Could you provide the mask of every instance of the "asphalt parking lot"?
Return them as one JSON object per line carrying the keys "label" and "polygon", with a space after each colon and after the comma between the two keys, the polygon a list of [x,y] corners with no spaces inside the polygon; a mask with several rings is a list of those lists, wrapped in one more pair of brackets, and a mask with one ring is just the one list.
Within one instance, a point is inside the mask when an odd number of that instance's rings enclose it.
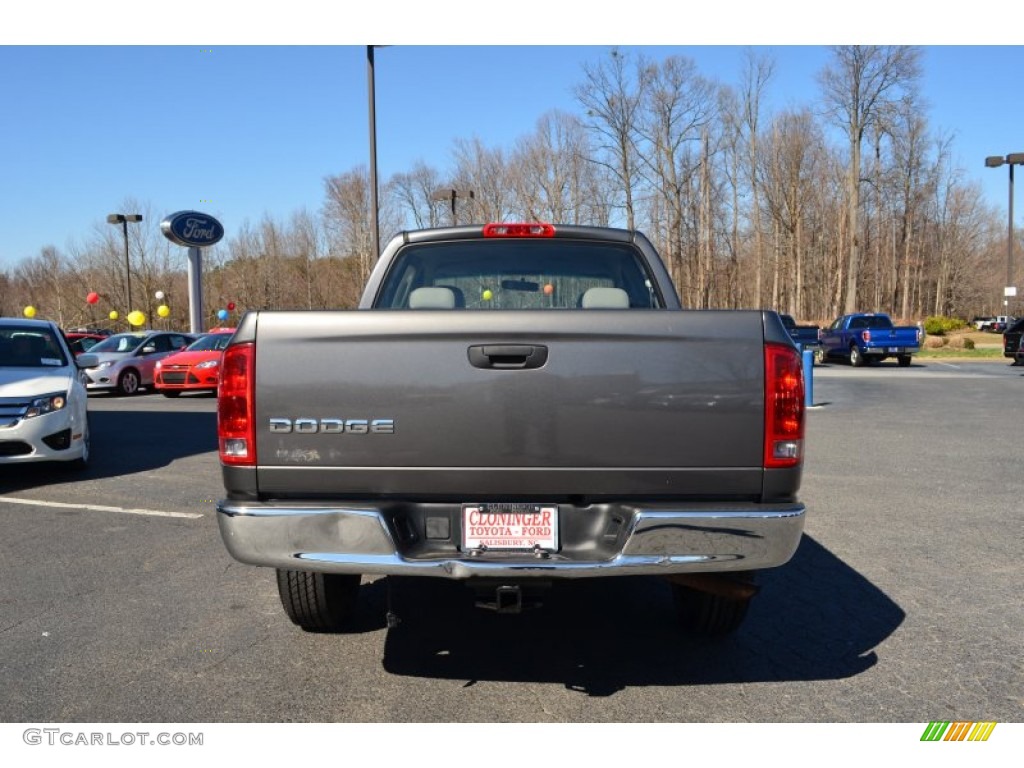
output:
{"label": "asphalt parking lot", "polygon": [[668,587],[654,579],[594,580],[555,590],[546,607],[517,617],[480,613],[459,584],[394,580],[391,591],[401,625],[385,627],[386,579],[363,584],[358,625],[348,635],[305,634],[290,624],[279,605],[272,572],[235,563],[226,553],[217,530],[213,503],[221,492],[212,396],[91,396],[94,464],[81,475],[45,467],[0,469],[0,722],[230,722],[234,721],[449,722],[838,722],[1019,721],[1024,719],[1024,617],[1018,593],[1024,521],[1024,468],[1021,447],[1024,370],[1003,363],[918,363],[904,370],[893,362],[860,370],[838,363],[816,367],[802,498],[809,508],[804,540],[792,562],[763,575],[763,589],[741,631],[723,642],[689,639],[674,628]]}

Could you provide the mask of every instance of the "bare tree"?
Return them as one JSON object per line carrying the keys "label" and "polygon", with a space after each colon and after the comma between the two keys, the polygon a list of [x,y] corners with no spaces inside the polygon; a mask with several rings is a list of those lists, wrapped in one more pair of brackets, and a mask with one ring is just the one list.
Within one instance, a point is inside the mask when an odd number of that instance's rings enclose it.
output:
{"label": "bare tree", "polygon": [[325,181],[327,195],[322,213],[326,228],[330,254],[348,265],[347,272],[351,280],[344,286],[340,297],[342,305],[355,305],[360,291],[376,260],[376,256],[373,252],[372,237],[369,224],[370,218],[370,193],[368,173],[365,169],[359,168],[336,176],[328,177]]}
{"label": "bare tree", "polygon": [[635,197],[639,178],[638,123],[647,83],[648,65],[641,56],[634,59],[631,75],[629,56],[613,47],[607,58],[595,64],[585,64],[583,68],[585,81],[574,90],[575,97],[585,111],[588,126],[597,138],[597,152],[589,158],[606,170],[616,182],[617,190],[621,193],[626,227],[636,229]]}
{"label": "bare tree", "polygon": [[814,228],[808,212],[817,196],[816,181],[820,175],[819,165],[822,161],[823,138],[809,110],[783,113],[773,123],[770,146],[762,161],[760,173],[766,181],[764,191],[767,212],[779,239],[776,250],[779,259],[775,262],[772,279],[774,305],[797,317],[806,317],[806,302],[804,296],[805,277],[808,271],[807,258],[807,230]]}
{"label": "bare tree", "polygon": [[395,200],[395,205],[403,219],[410,222],[414,228],[434,228],[442,225],[442,214],[433,196],[443,185],[440,172],[419,161],[410,172],[396,174],[390,182]]}
{"label": "bare tree", "polygon": [[[471,140],[456,140],[454,149],[455,167],[452,177],[452,188],[471,190],[474,194],[473,202],[468,212],[473,222],[506,221],[512,212],[512,189],[504,152],[499,148],[487,148],[479,138],[475,137]],[[460,221],[465,221],[465,217],[460,214]]]}
{"label": "bare tree", "polygon": [[693,61],[684,57],[672,56],[651,68],[639,128],[646,150],[641,156],[641,172],[664,202],[664,236],[667,258],[691,305],[697,305],[706,288],[696,236],[701,214],[697,203],[701,181],[696,174],[708,157],[704,131],[717,112],[716,85],[699,74]]}
{"label": "bare tree", "polygon": [[927,161],[928,134],[926,122],[914,100],[908,97],[897,106],[892,123],[893,164],[899,203],[898,240],[899,254],[894,254],[893,271],[893,291],[892,304],[895,309],[898,305],[900,318],[909,318],[911,306],[911,262],[917,236],[917,224],[923,204],[934,184],[934,178]]}
{"label": "bare tree", "polygon": [[576,224],[598,224],[607,222],[607,209],[596,166],[586,161],[591,151],[586,129],[578,118],[565,112],[554,111],[545,114],[538,120],[535,132],[518,140],[509,165],[509,176],[513,188],[516,213],[526,219]]}
{"label": "bare tree", "polygon": [[17,302],[18,298],[15,292],[14,280],[5,272],[0,272],[0,317],[16,316],[17,312]]}
{"label": "bare tree", "polygon": [[929,229],[932,235],[926,255],[930,262],[930,283],[933,300],[930,310],[937,315],[966,314],[974,282],[973,276],[978,272],[984,252],[984,234],[990,221],[978,184],[962,184],[958,177],[960,172],[948,163],[948,155],[940,142],[933,195],[929,202],[932,225]]}
{"label": "bare tree", "polygon": [[742,124],[746,132],[748,157],[745,166],[749,173],[749,181],[752,199],[751,212],[751,225],[754,237],[755,281],[754,292],[754,306],[761,307],[763,302],[762,291],[764,256],[763,251],[761,213],[761,189],[757,173],[758,168],[761,108],[762,98],[774,71],[774,61],[769,57],[758,56],[748,50],[741,84],[742,102]]}
{"label": "bare tree", "polygon": [[728,256],[727,273],[728,289],[722,298],[725,306],[731,308],[742,306],[742,285],[739,279],[739,262],[742,249],[741,236],[741,202],[744,174],[740,167],[744,162],[741,145],[743,140],[743,131],[740,107],[734,90],[723,86],[720,90],[720,112],[722,123],[722,144],[726,177],[730,197],[729,216],[729,233],[726,245]]}
{"label": "bare tree", "polygon": [[288,232],[289,240],[289,257],[298,278],[298,291],[305,300],[303,306],[308,309],[321,309],[329,307],[329,292],[325,292],[327,285],[319,277],[319,267],[324,251],[324,245],[322,233],[315,218],[307,211],[303,209],[292,215]]}
{"label": "bare tree", "polygon": [[866,132],[878,119],[881,112],[900,98],[905,91],[914,89],[920,74],[920,50],[910,46],[840,46],[832,48],[834,60],[819,76],[828,115],[846,134],[850,154],[847,175],[847,214],[849,234],[845,312],[855,312],[858,307],[858,285],[861,241],[858,218],[860,205],[861,159],[862,143]]}

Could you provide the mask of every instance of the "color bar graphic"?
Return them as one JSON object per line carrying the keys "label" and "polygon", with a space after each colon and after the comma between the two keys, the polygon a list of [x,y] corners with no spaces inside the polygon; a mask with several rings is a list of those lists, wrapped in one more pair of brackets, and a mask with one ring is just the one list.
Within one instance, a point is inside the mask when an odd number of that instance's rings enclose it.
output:
{"label": "color bar graphic", "polygon": [[961,722],[936,721],[929,723],[921,737],[920,741],[987,741],[997,723],[993,722]]}

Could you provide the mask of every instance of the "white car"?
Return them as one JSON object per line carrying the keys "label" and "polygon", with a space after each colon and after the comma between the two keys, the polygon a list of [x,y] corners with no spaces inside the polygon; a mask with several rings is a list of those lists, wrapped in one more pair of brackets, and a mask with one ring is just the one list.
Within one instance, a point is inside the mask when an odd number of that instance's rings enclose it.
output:
{"label": "white car", "polygon": [[43,461],[70,462],[73,467],[84,467],[89,461],[90,443],[86,388],[80,367],[96,363],[95,357],[85,353],[75,360],[59,327],[50,321],[9,318],[0,318],[0,465]]}

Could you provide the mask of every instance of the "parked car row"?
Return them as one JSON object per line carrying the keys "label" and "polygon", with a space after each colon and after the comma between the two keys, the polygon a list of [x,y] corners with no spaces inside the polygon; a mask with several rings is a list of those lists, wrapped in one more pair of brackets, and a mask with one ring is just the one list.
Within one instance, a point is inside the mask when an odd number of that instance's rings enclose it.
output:
{"label": "parked car row", "polygon": [[183,391],[200,390],[216,391],[220,354],[235,329],[219,328],[208,333],[198,334],[164,331],[130,332],[116,334],[95,342],[88,349],[98,359],[94,366],[84,367],[87,391],[112,391],[124,395],[134,395],[142,388],[160,391],[171,398]]}
{"label": "parked car row", "polygon": [[83,330],[66,332],[50,320],[0,318],[0,464],[54,461],[81,468],[89,461],[90,445],[87,401],[90,392],[109,391],[131,396],[143,388],[158,390],[172,398],[184,391],[217,390],[220,357],[235,329],[217,328],[203,334],[162,331],[142,331],[109,335]]}
{"label": "parked car row", "polygon": [[977,330],[995,333],[1004,333],[1017,322],[1018,318],[1011,316],[994,316],[996,317],[979,318],[975,318],[973,322]]}
{"label": "parked car row", "polygon": [[87,379],[86,384],[88,391],[116,391],[124,395],[134,395],[142,387],[149,387],[153,385],[156,366],[159,361],[170,355],[183,350],[198,338],[194,334],[160,331],[130,332],[115,334],[98,343],[89,350],[97,359],[96,365],[84,368]]}

